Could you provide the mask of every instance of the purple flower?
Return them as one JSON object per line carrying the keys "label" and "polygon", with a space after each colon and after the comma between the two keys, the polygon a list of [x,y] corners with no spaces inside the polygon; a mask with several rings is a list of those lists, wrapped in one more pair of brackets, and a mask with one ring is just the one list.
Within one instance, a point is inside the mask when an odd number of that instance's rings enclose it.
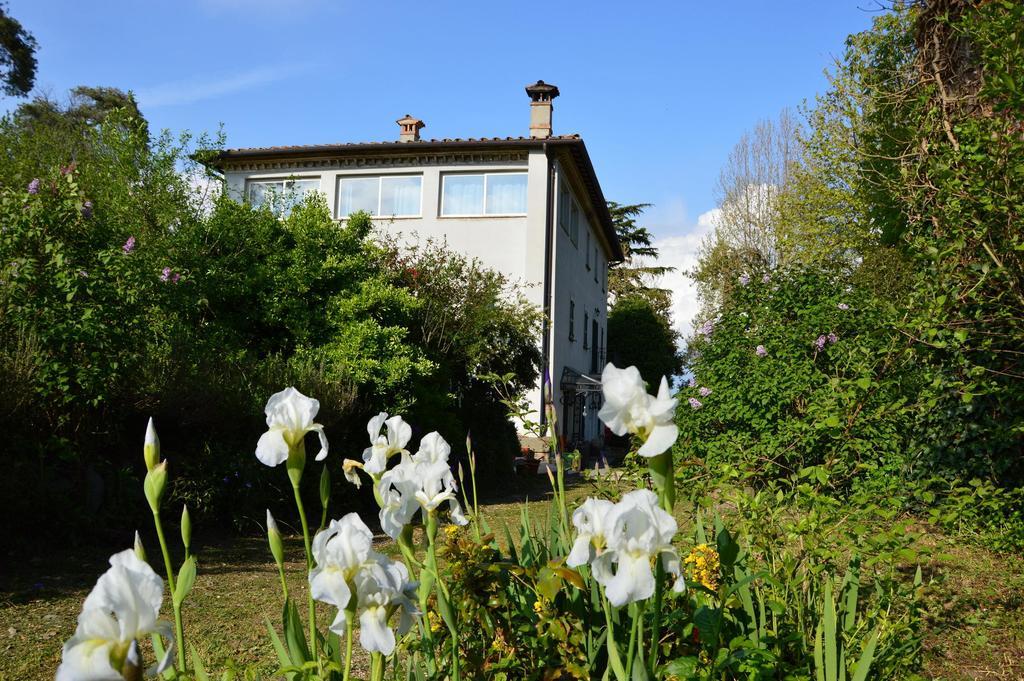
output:
{"label": "purple flower", "polygon": [[750,283],[750,278],[748,274],[744,274],[739,277],[739,282],[742,286],[746,286]]}
{"label": "purple flower", "polygon": [[760,357],[767,356],[768,352],[764,345],[758,345],[755,349],[755,354]]}
{"label": "purple flower", "polygon": [[712,389],[705,386],[701,386],[699,390],[700,396],[705,398],[712,394]]}
{"label": "purple flower", "polygon": [[836,306],[841,310],[847,310],[849,309],[849,305],[845,303],[840,303]]}
{"label": "purple flower", "polygon": [[762,278],[762,283],[766,284],[770,283],[771,278],[769,274],[765,274]]}
{"label": "purple flower", "polygon": [[827,339],[825,335],[821,335],[815,340],[814,344],[819,351],[822,350],[825,346]]}
{"label": "purple flower", "polygon": [[692,409],[696,410],[701,408],[704,405],[700,401],[692,397],[687,400]]}
{"label": "purple flower", "polygon": [[38,194],[40,187],[40,181],[37,177],[28,184],[27,192],[31,195]]}
{"label": "purple flower", "polygon": [[830,332],[827,337],[829,343],[832,344],[836,343],[838,341],[838,337],[834,332]]}
{"label": "purple flower", "polygon": [[162,271],[160,279],[165,282],[169,280],[171,276],[172,271],[170,267],[165,267]]}
{"label": "purple flower", "polygon": [[697,381],[695,377],[691,377],[688,382],[688,387],[693,388],[697,387]]}
{"label": "purple flower", "polygon": [[81,209],[81,213],[84,218],[91,218],[93,211],[93,206],[92,202],[87,200],[83,204]]}
{"label": "purple flower", "polygon": [[714,324],[712,320],[706,320],[703,324],[698,331],[698,333],[702,334],[706,340],[710,338],[714,330]]}
{"label": "purple flower", "polygon": [[180,281],[181,275],[178,273],[174,273],[171,277],[171,282],[175,284],[176,284]]}
{"label": "purple flower", "polygon": [[136,244],[136,240],[134,236],[130,236],[123,245],[122,249],[125,254],[133,253]]}

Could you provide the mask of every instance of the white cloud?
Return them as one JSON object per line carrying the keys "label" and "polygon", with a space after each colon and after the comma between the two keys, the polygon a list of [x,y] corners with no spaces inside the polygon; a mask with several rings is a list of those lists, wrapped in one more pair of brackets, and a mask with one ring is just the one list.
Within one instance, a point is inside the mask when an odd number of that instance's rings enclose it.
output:
{"label": "white cloud", "polygon": [[261,86],[288,78],[303,70],[304,66],[292,66],[260,68],[216,78],[196,78],[188,80],[169,82],[142,89],[135,93],[142,109],[193,103],[199,101],[216,98]]}
{"label": "white cloud", "polygon": [[686,273],[696,267],[699,248],[704,238],[712,232],[721,213],[721,209],[715,208],[700,215],[696,223],[682,234],[657,238],[654,244],[659,253],[657,264],[675,268],[675,271],[661,276],[655,285],[672,291],[672,309],[675,326],[685,340],[692,331],[694,318],[699,310],[699,305],[695,283]]}

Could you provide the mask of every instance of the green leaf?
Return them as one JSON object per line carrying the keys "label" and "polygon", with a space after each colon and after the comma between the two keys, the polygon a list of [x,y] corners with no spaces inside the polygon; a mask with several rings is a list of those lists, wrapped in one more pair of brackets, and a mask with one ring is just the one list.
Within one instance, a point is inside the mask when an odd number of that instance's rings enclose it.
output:
{"label": "green leaf", "polygon": [[285,603],[284,610],[284,628],[285,638],[292,663],[299,666],[310,659],[310,654],[305,637],[304,628],[296,606],[289,598]]}
{"label": "green leaf", "polygon": [[824,627],[825,661],[825,672],[828,681],[838,681],[838,661],[836,617],[835,606],[832,595],[832,588],[831,579],[827,579],[825,584],[824,599]]}
{"label": "green leaf", "polygon": [[874,657],[879,632],[877,628],[873,633],[869,641],[857,663],[851,681],[865,681]]}
{"label": "green leaf", "polygon": [[190,656],[194,673],[197,681],[210,681],[210,677],[203,664],[201,658],[198,654],[194,646],[194,645],[189,644]]}

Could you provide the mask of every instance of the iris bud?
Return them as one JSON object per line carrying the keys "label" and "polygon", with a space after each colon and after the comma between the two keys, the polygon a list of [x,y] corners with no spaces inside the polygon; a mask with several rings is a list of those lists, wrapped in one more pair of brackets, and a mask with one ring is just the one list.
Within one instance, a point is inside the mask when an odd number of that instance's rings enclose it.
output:
{"label": "iris bud", "polygon": [[284,559],[282,538],[276,523],[271,513],[268,508],[266,515],[267,533],[269,546],[272,554],[278,567],[283,569],[283,561]]}
{"label": "iris bud", "polygon": [[165,461],[153,467],[147,474],[144,483],[144,492],[153,512],[158,513],[161,499],[166,485],[167,475],[167,462]]}
{"label": "iris bud", "polygon": [[152,471],[160,460],[160,443],[151,417],[148,422],[145,438],[144,447],[144,457],[146,465],[148,471]]}
{"label": "iris bud", "polygon": [[192,531],[191,520],[187,505],[184,504],[181,519],[181,534],[183,543],[187,556],[190,551]]}

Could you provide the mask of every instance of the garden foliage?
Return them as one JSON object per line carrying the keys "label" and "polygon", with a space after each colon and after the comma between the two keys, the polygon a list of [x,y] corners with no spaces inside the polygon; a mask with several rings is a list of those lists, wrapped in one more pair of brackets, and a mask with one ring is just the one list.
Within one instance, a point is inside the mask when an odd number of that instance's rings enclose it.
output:
{"label": "garden foliage", "polygon": [[[68,108],[44,100],[30,102],[0,122],[0,135],[9,153],[0,158],[0,277],[0,376],[9,388],[0,399],[0,420],[11,442],[13,473],[0,483],[21,528],[70,527],[83,511],[113,518],[137,506],[132,478],[140,474],[120,433],[132,430],[150,414],[163,423],[165,449],[179,453],[173,495],[189,503],[199,522],[223,523],[261,516],[266,501],[288,495],[288,490],[255,477],[252,462],[233,455],[248,448],[248,435],[261,419],[257,396],[284,382],[320,395],[325,424],[340,425],[385,409],[404,409],[414,424],[428,418],[457,443],[467,429],[485,429],[496,434],[479,456],[510,458],[516,447],[513,433],[495,394],[480,377],[495,370],[511,374],[518,386],[531,383],[536,374],[535,313],[509,292],[510,282],[440,246],[409,254],[377,243],[371,218],[358,215],[340,225],[331,219],[322,197],[312,196],[285,216],[221,197],[220,182],[197,162],[214,140],[149,136],[131,97],[100,88],[80,88]],[[32,512],[42,498],[60,501],[46,518]],[[358,430],[338,432],[338,443],[362,440]]]}
{"label": "garden foliage", "polygon": [[[1024,391],[1024,309],[1021,229],[1024,143],[1021,108],[1024,10],[1018,2],[931,1],[900,4],[876,17],[870,29],[850,37],[831,77],[831,87],[807,111],[806,126],[797,133],[798,152],[791,155],[772,188],[757,187],[759,241],[722,237],[745,232],[742,224],[718,231],[695,272],[706,303],[690,346],[688,365],[696,380],[684,393],[694,407],[679,420],[694,454],[718,474],[721,465],[755,486],[802,476],[842,497],[851,490],[870,489],[897,501],[901,512],[922,512],[947,527],[961,514],[1000,547],[1020,546]],[[968,498],[982,502],[970,511]]]}

